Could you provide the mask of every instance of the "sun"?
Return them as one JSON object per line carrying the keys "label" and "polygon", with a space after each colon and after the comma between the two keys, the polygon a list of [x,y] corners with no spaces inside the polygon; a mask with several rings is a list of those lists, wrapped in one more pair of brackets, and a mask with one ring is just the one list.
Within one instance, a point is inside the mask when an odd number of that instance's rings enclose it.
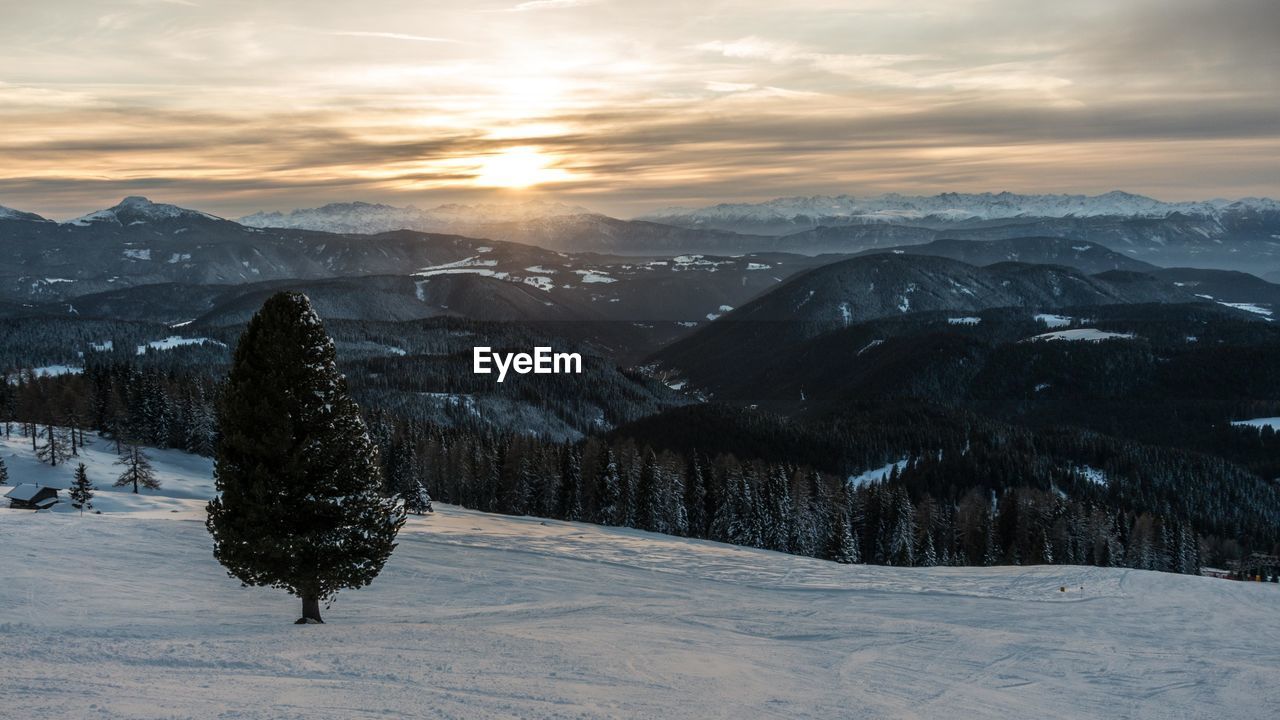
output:
{"label": "sun", "polygon": [[568,172],[551,166],[554,160],[533,147],[514,147],[481,159],[474,183],[484,187],[525,188],[544,183],[566,179]]}

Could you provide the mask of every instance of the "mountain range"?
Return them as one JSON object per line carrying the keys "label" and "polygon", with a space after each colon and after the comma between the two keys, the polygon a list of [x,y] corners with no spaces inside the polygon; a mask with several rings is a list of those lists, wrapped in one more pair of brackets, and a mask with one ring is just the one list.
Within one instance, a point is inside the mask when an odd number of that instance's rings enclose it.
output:
{"label": "mountain range", "polygon": [[773,352],[794,347],[810,338],[871,320],[920,313],[950,313],[957,325],[978,321],[973,314],[992,308],[1021,308],[1029,319],[1033,313],[1051,313],[1065,308],[1160,303],[1209,303],[1183,288],[1148,274],[1119,270],[1092,275],[1062,266],[1006,262],[980,267],[947,258],[888,253],[864,256],[828,264],[798,276],[691,335],[665,348],[657,358],[667,368],[699,378],[720,374],[734,375],[730,368],[744,364],[759,365]]}
{"label": "mountain range", "polygon": [[427,209],[361,202],[333,203],[317,208],[293,210],[289,212],[259,212],[241,218],[237,221],[249,227],[294,228],[339,233],[359,233],[370,234],[406,229],[427,232],[450,232],[457,227],[471,227],[495,223],[526,221],[545,217],[592,214],[586,208],[554,202],[532,200],[518,203],[446,204]]}
{"label": "mountain range", "polygon": [[[806,312],[821,306],[827,316],[856,321],[909,309],[968,311],[1030,302],[1055,307],[1084,287],[1098,295],[1073,299],[1072,304],[1213,299],[1233,303],[1276,303],[1277,287],[1254,276],[1193,268],[1170,272],[1143,258],[1135,246],[1121,252],[1103,243],[1051,234],[976,239],[972,235],[1012,235],[1026,227],[1039,231],[1048,223],[1084,223],[1088,232],[1105,235],[1112,221],[1104,217],[1041,219],[1025,224],[960,228],[949,233],[971,237],[937,237],[943,231],[888,223],[826,227],[782,237],[748,236],[720,230],[700,230],[586,214],[535,216],[564,206],[530,203],[503,213],[532,219],[489,224],[480,237],[398,230],[367,234],[250,226],[193,210],[130,196],[115,206],[60,223],[10,209],[0,213],[0,237],[13,261],[0,268],[0,311],[6,314],[58,313],[213,326],[241,322],[261,294],[284,288],[309,292],[331,317],[350,319],[417,319],[446,315],[495,320],[673,323],[684,329],[661,334],[671,340],[768,292],[797,274],[816,269],[895,267],[883,277],[849,277],[849,288],[861,285],[858,295],[827,302],[821,294]],[[919,259],[914,261],[848,263],[851,253],[733,252],[758,239],[770,247],[792,243]],[[1223,247],[1190,230],[1183,240],[1165,233],[1155,245],[1130,237],[1107,236],[1113,244],[1170,249],[1177,240],[1192,248]],[[1128,271],[1124,292],[1117,295],[1104,278],[1105,271]],[[459,205],[432,210],[438,217],[478,217]],[[541,246],[606,247],[617,252],[565,252]],[[727,248],[723,254],[682,252],[692,244]],[[1126,220],[1141,223],[1206,222],[1180,215],[1164,220]],[[342,206],[378,215],[390,206]],[[1253,268],[1266,262],[1267,255],[1243,253]],[[1013,262],[998,275],[977,267]],[[653,251],[644,257],[628,253],[642,247]],[[942,270],[936,258],[956,260]],[[1150,294],[1134,298],[1137,287]]]}
{"label": "mountain range", "polygon": [[[407,231],[531,245],[557,252],[652,256],[690,253],[737,255],[746,253],[847,254],[948,240],[988,241],[1048,237],[1095,243],[1148,264],[1246,271],[1271,279],[1280,278],[1280,203],[1266,199],[1170,203],[1114,191],[1100,196],[988,194],[948,194],[926,197],[889,195],[860,199],[847,196],[780,199],[758,204],[719,205],[701,209],[660,211],[630,221],[591,212],[579,206],[541,200],[511,204],[443,205],[425,210],[355,202],[280,213],[255,213],[236,222],[132,196],[116,206],[59,224],[19,210],[0,209],[0,238],[13,241],[20,252],[23,240],[34,240],[46,253],[53,238],[59,247],[82,237],[110,238],[140,253],[148,243],[170,246],[185,244],[160,242],[160,235],[190,243],[200,237],[224,244],[227,235],[250,233],[290,244],[312,232],[335,236],[402,235]],[[386,249],[388,262],[380,263],[362,251],[369,243],[347,249],[350,260],[369,261],[367,272],[398,272],[404,248]],[[266,280],[279,257],[260,260],[232,251],[224,260],[234,256],[258,269],[256,276]],[[226,268],[207,274],[206,281],[222,282],[255,275],[251,269]],[[178,264],[188,250],[165,248]],[[331,237],[335,247],[351,242]],[[26,273],[39,286],[40,274]]]}
{"label": "mountain range", "polygon": [[1233,201],[1221,199],[1189,202],[1166,202],[1118,190],[1095,196],[1059,194],[1029,195],[1010,193],[944,193],[932,196],[886,194],[858,198],[850,195],[781,198],[758,203],[728,203],[699,208],[673,207],[645,214],[641,219],[688,227],[701,227],[768,234],[788,234],[799,230],[822,226],[873,223],[918,224],[928,227],[949,226],[958,222],[974,222],[1023,218],[1063,218],[1118,217],[1156,219],[1177,215],[1204,217],[1223,217],[1261,212],[1280,213],[1280,203],[1270,199],[1250,198]]}
{"label": "mountain range", "polygon": [[947,193],[931,196],[885,195],[858,197],[848,195],[781,198],[759,203],[731,203],[699,208],[668,208],[625,221],[562,203],[535,201],[512,205],[446,205],[426,210],[349,202],[283,213],[259,213],[240,219],[245,225],[341,232],[375,232],[394,229],[442,232],[531,244],[566,252],[594,251],[633,254],[668,252],[740,253],[744,252],[851,253],[879,247],[926,243],[942,239],[994,240],[1044,235],[1098,243],[1158,265],[1190,265],[1280,274],[1280,202],[1263,198],[1169,202],[1115,190],[1101,195],[1029,195],[1010,193]]}
{"label": "mountain range", "polygon": [[[0,213],[0,240],[12,261],[0,266],[0,331],[3,369],[41,368],[27,377],[85,373],[107,362],[126,378],[128,366],[216,379],[245,323],[267,297],[284,289],[306,293],[334,336],[343,369],[364,404],[417,421],[575,439],[706,399],[816,424],[871,418],[857,433],[864,450],[827,469],[844,473],[968,443],[978,422],[997,446],[1012,435],[1071,445],[1063,454],[998,452],[972,471],[985,478],[1012,457],[1048,482],[1096,456],[1095,432],[1120,441],[1196,449],[1270,478],[1279,470],[1268,447],[1233,429],[1230,420],[1275,417],[1278,286],[1240,270],[1205,267],[1215,262],[1258,270],[1272,267],[1271,210],[1258,203],[1250,221],[1236,203],[1213,205],[1211,213],[1081,214],[847,223],[774,236],[613,218],[539,203],[506,213],[434,208],[435,216],[463,219],[447,228],[471,227],[470,235],[368,225],[396,208],[352,205],[328,210],[352,223],[322,229],[254,226],[134,196],[62,224],[11,209]],[[584,349],[592,369],[585,377],[549,377],[495,384],[468,371],[469,348],[478,344],[525,350],[533,344]],[[1183,475],[1176,492],[1241,472],[1210,469]],[[896,406],[905,413],[890,438],[876,427]],[[810,453],[784,451],[774,461],[813,463]],[[920,419],[937,410],[948,428],[918,426]],[[740,436],[703,418],[722,441]],[[1190,267],[1162,267],[1172,258],[1187,257]],[[1076,428],[1064,441],[1054,423]],[[306,213],[281,217],[303,225]]]}

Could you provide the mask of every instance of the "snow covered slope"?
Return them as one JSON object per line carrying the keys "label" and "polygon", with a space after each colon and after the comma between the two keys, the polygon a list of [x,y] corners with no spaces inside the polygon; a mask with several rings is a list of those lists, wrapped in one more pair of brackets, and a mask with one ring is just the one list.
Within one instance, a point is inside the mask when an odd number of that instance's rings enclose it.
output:
{"label": "snow covered slope", "polygon": [[[32,483],[60,489],[63,502],[54,508],[56,513],[74,512],[67,499],[66,488],[70,487],[76,464],[83,462],[89,478],[98,489],[92,503],[94,508],[105,513],[150,513],[174,510],[203,512],[203,506],[214,493],[211,459],[173,450],[146,449],[146,453],[152,462],[161,485],[159,490],[140,489],[140,494],[133,495],[130,488],[117,488],[112,485],[124,468],[115,465],[117,458],[114,442],[91,433],[86,435],[90,443],[68,462],[52,467],[39,461],[32,450],[30,439],[14,435],[7,439],[0,435],[0,455],[9,470],[9,485]],[[0,497],[7,491],[7,486],[0,486]],[[0,507],[7,508],[8,503],[0,499]],[[7,546],[0,539],[0,553]]]}
{"label": "snow covered slope", "polygon": [[[433,516],[411,519],[385,571],[370,588],[341,595],[321,626],[293,626],[296,601],[278,590],[241,588],[214,562],[197,495],[209,494],[209,479],[192,475],[206,461],[156,451],[164,489],[96,515],[0,510],[0,716],[20,718],[520,718],[1197,717],[1265,718],[1280,704],[1280,587],[1134,571],[1073,567],[915,569],[851,566],[628,530],[484,514],[446,506]],[[15,482],[47,478],[54,471],[26,462],[21,442],[2,447]]]}

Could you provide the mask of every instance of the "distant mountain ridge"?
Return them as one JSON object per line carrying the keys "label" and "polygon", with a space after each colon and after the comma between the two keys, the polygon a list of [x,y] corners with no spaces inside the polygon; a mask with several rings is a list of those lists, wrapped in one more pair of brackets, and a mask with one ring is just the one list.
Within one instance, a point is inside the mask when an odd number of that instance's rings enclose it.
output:
{"label": "distant mountain ridge", "polygon": [[1224,199],[1184,202],[1166,202],[1118,190],[1095,196],[1062,194],[1027,195],[1008,192],[992,193],[944,193],[932,196],[913,196],[894,193],[861,197],[849,195],[780,198],[757,203],[725,203],[698,208],[674,207],[643,214],[638,219],[684,226],[780,235],[820,226],[871,223],[899,223],[932,225],[1017,218],[1114,217],[1141,218],[1163,218],[1175,214],[1212,217],[1229,212],[1280,212],[1280,202],[1266,198]]}
{"label": "distant mountain ridge", "polygon": [[241,219],[247,225],[361,233],[404,228],[524,243],[564,252],[606,252],[624,254],[687,252],[726,254],[758,252],[857,253],[868,249],[919,244],[945,239],[994,240],[1040,236],[1094,242],[1144,261],[1167,266],[1190,265],[1264,273],[1280,267],[1280,202],[1265,198],[1167,202],[1132,193],[1114,191],[1098,195],[990,193],[947,193],[931,196],[892,194],[858,197],[847,195],[780,198],[758,203],[727,203],[698,208],[667,208],[624,220],[561,203],[538,201],[512,205],[445,205],[428,210],[362,203],[344,203],[286,213],[260,213]]}
{"label": "distant mountain ridge", "polygon": [[967,312],[999,307],[1053,308],[1111,304],[1197,302],[1195,295],[1167,281],[1132,271],[1111,271],[1092,275],[1070,268],[1050,265],[1004,262],[981,267],[944,257],[889,254],[869,255],[824,265],[799,275],[726,316],[726,324],[749,322],[796,322],[813,324],[829,330],[870,319],[923,311]]}
{"label": "distant mountain ridge", "polygon": [[[782,199],[754,205],[723,205],[656,220],[614,218],[562,203],[538,200],[512,204],[442,205],[426,210],[360,202],[340,203],[286,213],[260,213],[235,221],[134,196],[111,207],[60,223],[6,207],[0,211],[0,240],[18,254],[20,286],[5,293],[50,297],[48,283],[85,280],[105,266],[95,262],[83,273],[85,261],[104,252],[104,239],[119,243],[128,260],[142,261],[149,250],[189,271],[180,277],[170,267],[148,282],[231,282],[353,274],[395,274],[417,261],[398,262],[402,253],[414,250],[406,231],[476,239],[475,246],[506,242],[562,253],[605,253],[618,256],[733,255],[772,253],[850,255],[873,249],[895,249],[941,242],[978,241],[996,243],[972,248],[986,259],[955,257],[989,265],[998,246],[1009,260],[1066,264],[1093,272],[1103,269],[1089,257],[1060,252],[1058,261],[1038,249],[1022,256],[1039,237],[1100,246],[1133,259],[1131,263],[1109,257],[1110,268],[1145,270],[1148,264],[1242,271],[1265,276],[1280,272],[1280,202],[1263,199],[1169,203],[1127,193],[1096,195],[945,194],[922,199],[898,195],[878,196],[873,203],[848,196]],[[235,237],[246,246],[207,261],[215,245],[224,247]],[[310,261],[289,255],[288,244],[318,248]],[[253,252],[254,244],[279,251],[267,268]],[[134,264],[121,266],[120,279],[159,267]],[[311,262],[299,275],[289,267]],[[79,241],[88,243],[83,254],[74,250]],[[386,242],[403,243],[399,248],[378,247]],[[95,293],[108,287],[78,289]],[[13,274],[0,272],[0,283]]]}
{"label": "distant mountain ridge", "polygon": [[973,313],[996,308],[1022,308],[1029,315],[1091,306],[1210,302],[1175,284],[1143,273],[1117,270],[1091,275],[1067,267],[1004,262],[980,267],[944,257],[887,253],[863,256],[828,264],[800,274],[661,351],[656,358],[665,368],[692,373],[695,378],[712,374],[707,368],[757,365],[765,357],[818,336],[867,321],[925,312],[953,314],[959,322],[968,322]]}
{"label": "distant mountain ridge", "polygon": [[1002,262],[1014,262],[1056,265],[1075,268],[1089,274],[1095,274],[1113,270],[1153,273],[1159,270],[1157,266],[1113,251],[1097,243],[1054,237],[1021,237],[1008,239],[984,240],[941,239],[927,243],[864,251],[858,255],[881,254],[885,253],[945,257],[978,266],[984,266]]}
{"label": "distant mountain ridge", "polygon": [[0,220],[15,220],[46,223],[51,223],[53,222],[37,214],[17,210],[0,205]]}
{"label": "distant mountain ridge", "polygon": [[241,218],[237,221],[249,227],[303,229],[329,232],[370,234],[398,230],[413,230],[425,232],[453,232],[456,228],[503,222],[526,221],[553,216],[591,214],[588,209],[557,202],[533,200],[517,203],[447,204],[425,209],[361,202],[333,203],[316,208],[293,210],[289,212],[259,212]]}

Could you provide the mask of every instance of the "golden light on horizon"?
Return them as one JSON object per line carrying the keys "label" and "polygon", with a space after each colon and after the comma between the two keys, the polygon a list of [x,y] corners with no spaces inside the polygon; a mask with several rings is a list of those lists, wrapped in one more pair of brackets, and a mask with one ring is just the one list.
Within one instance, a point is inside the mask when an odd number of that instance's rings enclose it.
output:
{"label": "golden light on horizon", "polygon": [[473,181],[476,186],[516,189],[526,188],[545,183],[567,180],[570,175],[566,170],[553,167],[553,159],[533,147],[522,146],[510,148],[496,154],[485,157],[480,162],[478,173]]}

